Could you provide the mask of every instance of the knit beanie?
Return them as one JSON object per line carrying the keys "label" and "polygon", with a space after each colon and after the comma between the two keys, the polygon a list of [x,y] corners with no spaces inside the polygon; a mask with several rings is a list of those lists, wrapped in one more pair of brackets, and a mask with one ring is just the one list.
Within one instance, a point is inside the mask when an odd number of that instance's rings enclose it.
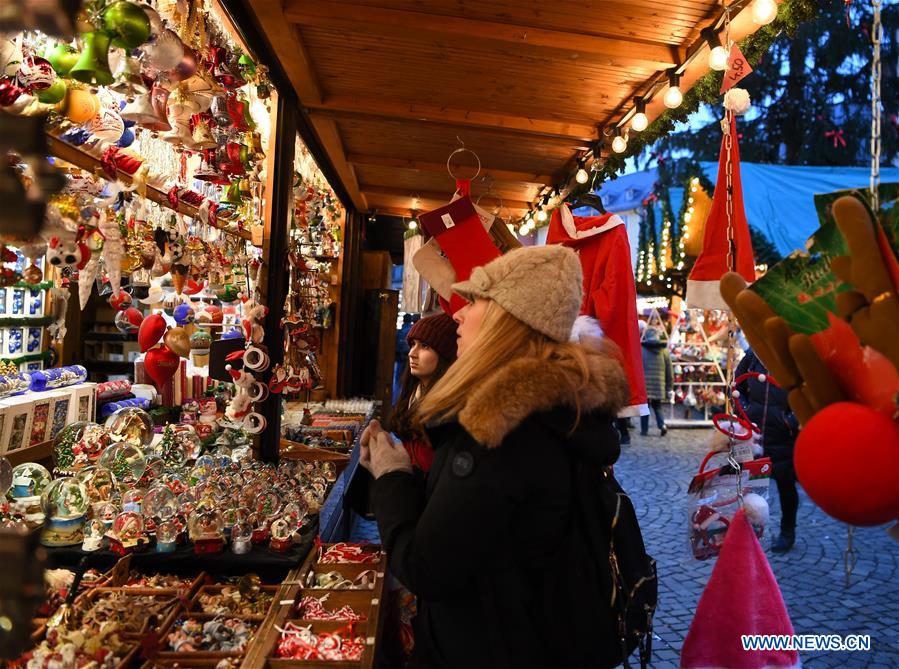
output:
{"label": "knit beanie", "polygon": [[568,341],[581,307],[583,296],[583,281],[582,270],[577,253],[559,244],[515,249],[481,267],[475,268],[467,281],[453,284],[452,289],[470,302],[479,297],[492,300],[509,313],[533,329],[558,342]]}
{"label": "knit beanie", "polygon": [[457,325],[453,319],[446,314],[441,313],[424,317],[414,324],[408,333],[406,338],[411,347],[413,340],[420,341],[436,351],[438,355],[446,361],[453,362],[457,356]]}

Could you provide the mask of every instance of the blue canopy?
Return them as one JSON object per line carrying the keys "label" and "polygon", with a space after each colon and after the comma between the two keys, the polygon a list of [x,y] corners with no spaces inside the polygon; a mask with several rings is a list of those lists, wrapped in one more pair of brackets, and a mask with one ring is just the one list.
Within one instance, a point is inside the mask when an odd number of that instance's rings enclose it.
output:
{"label": "blue canopy", "polygon": [[[775,165],[742,162],[741,169],[745,211],[749,223],[765,233],[783,255],[805,247],[805,241],[819,226],[813,200],[813,195],[851,188],[863,188],[869,185],[870,170],[865,167],[828,167]],[[599,191],[606,208],[612,212],[622,212],[640,208],[644,199],[651,194],[658,175],[657,168],[624,175],[615,180],[604,183]],[[718,162],[703,162],[699,165],[714,185],[717,179]],[[881,182],[899,182],[899,168],[881,168]],[[683,189],[672,189],[672,206],[675,213],[679,211]]]}

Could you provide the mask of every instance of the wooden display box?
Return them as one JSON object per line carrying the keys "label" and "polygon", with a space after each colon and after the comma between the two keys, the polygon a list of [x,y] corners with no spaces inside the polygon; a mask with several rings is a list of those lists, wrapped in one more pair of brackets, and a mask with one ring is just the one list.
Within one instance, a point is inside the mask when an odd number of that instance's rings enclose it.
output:
{"label": "wooden display box", "polygon": [[[220,614],[230,617],[234,617],[249,621],[258,622],[263,622],[277,601],[277,597],[280,586],[274,585],[262,585],[259,590],[272,596],[272,602],[264,612],[260,614],[240,615]],[[203,611],[200,599],[204,594],[219,594],[227,586],[223,585],[203,585],[196,593],[193,598],[188,612],[207,615],[216,615],[209,612]]]}
{"label": "wooden display box", "polygon": [[30,393],[6,398],[0,403],[0,411],[3,415],[3,431],[0,437],[0,455],[27,447],[30,443],[31,427],[33,415],[34,401]]}
{"label": "wooden display box", "polygon": [[234,616],[217,616],[213,614],[207,614],[191,612],[176,611],[160,635],[160,648],[167,648],[167,637],[174,629],[175,625],[178,621],[187,619],[199,621],[201,624],[217,618],[235,618],[245,622],[252,631],[250,639],[242,651],[203,651],[179,652],[167,650],[157,653],[158,660],[177,662],[180,666],[185,660],[200,661],[212,661],[217,662],[224,659],[239,658],[244,657],[247,652],[256,641],[260,630],[260,623],[244,617]]}
{"label": "wooden display box", "polygon": [[180,612],[179,599],[175,590],[165,590],[167,591],[145,589],[98,587],[87,591],[76,599],[75,606],[77,611],[86,612],[98,598],[110,593],[123,593],[130,596],[152,595],[160,598],[165,604],[157,623],[153,628],[149,628],[150,616],[145,617],[141,630],[121,630],[120,635],[123,640],[131,640],[140,641],[148,631],[155,630],[161,633],[169,628]]}

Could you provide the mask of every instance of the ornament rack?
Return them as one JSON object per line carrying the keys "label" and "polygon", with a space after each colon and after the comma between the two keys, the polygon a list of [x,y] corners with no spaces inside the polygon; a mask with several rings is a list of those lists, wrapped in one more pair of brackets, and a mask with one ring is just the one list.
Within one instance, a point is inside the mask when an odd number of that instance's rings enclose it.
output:
{"label": "ornament rack", "polygon": [[[100,159],[82,148],[71,145],[49,133],[47,137],[49,149],[54,156],[92,173],[103,171]],[[173,207],[166,192],[148,183],[146,189],[146,197],[160,205],[176,212],[196,219],[199,215],[197,208],[182,201],[178,202],[177,208]],[[210,221],[209,225],[227,234],[235,236],[252,243],[253,235],[248,231],[221,225],[213,225]],[[116,179],[127,185],[132,183],[131,175],[119,169],[116,174]]]}
{"label": "ornament rack", "polygon": [[[716,356],[716,348],[710,340],[705,327],[707,317],[699,310],[684,310],[673,327],[668,342],[672,362],[674,399],[669,406],[669,425],[673,427],[703,427],[712,425],[710,412],[711,396],[702,402],[702,406],[687,404],[687,397],[697,401],[696,392],[707,395],[723,393],[726,385],[723,369]],[[685,407],[685,415],[676,415],[675,406]],[[691,412],[701,412],[702,417],[698,419],[688,417]]]}

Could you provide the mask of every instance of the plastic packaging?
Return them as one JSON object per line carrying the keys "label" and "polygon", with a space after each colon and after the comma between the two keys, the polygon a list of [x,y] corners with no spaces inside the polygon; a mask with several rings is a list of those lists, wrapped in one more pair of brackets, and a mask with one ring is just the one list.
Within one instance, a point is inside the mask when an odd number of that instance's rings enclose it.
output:
{"label": "plastic packaging", "polygon": [[86,381],[87,377],[87,371],[83,366],[77,365],[55,368],[34,372],[31,375],[31,390],[38,392],[77,384]]}

